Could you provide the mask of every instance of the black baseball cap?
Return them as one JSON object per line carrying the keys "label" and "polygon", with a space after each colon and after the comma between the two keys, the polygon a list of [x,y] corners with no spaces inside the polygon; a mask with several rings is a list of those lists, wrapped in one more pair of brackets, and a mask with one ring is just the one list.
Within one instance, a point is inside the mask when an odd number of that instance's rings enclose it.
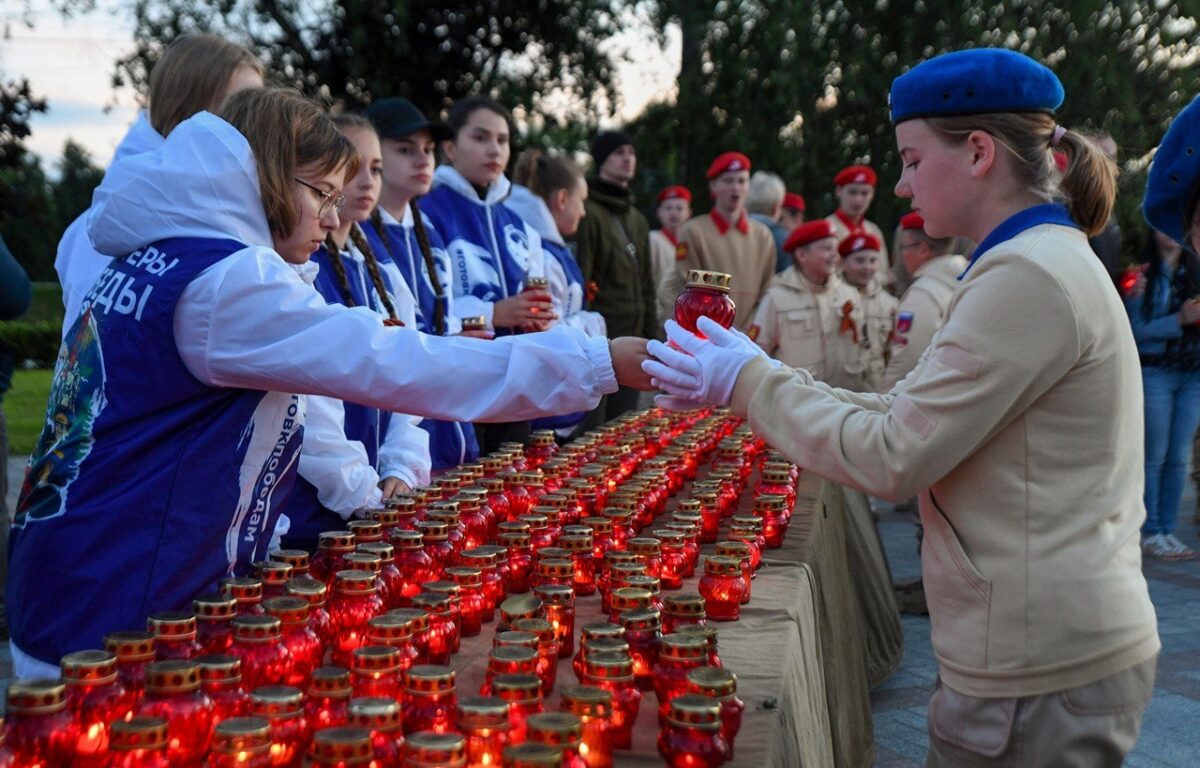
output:
{"label": "black baseball cap", "polygon": [[390,97],[374,101],[367,111],[367,115],[379,134],[381,138],[402,138],[428,128],[436,142],[454,138],[454,131],[446,124],[439,121],[431,121],[408,99],[401,97]]}

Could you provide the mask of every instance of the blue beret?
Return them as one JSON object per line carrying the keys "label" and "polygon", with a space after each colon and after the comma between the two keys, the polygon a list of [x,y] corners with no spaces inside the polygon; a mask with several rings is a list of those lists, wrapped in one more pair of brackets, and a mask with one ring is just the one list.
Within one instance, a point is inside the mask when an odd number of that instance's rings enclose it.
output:
{"label": "blue beret", "polygon": [[892,124],[918,118],[1008,112],[1054,112],[1064,101],[1064,88],[1052,70],[1023,54],[1005,49],[981,48],[948,53],[925,61],[894,80],[889,97]]}
{"label": "blue beret", "polygon": [[1186,207],[1200,179],[1200,97],[1196,97],[1173,121],[1158,148],[1149,172],[1143,206],[1143,213],[1150,226],[1180,243],[1184,240]]}

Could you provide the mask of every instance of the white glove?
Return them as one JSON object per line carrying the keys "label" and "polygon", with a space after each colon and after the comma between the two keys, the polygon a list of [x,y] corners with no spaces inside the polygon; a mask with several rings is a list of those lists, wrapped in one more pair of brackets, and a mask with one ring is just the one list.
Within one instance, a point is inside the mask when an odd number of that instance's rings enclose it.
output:
{"label": "white glove", "polygon": [[660,406],[675,410],[698,407],[709,404],[723,406],[729,403],[738,374],[744,365],[758,357],[769,358],[761,348],[740,332],[728,330],[705,316],[698,321],[698,330],[707,336],[707,341],[687,331],[671,319],[665,323],[668,340],[676,345],[678,350],[656,341],[649,342],[648,352],[657,359],[643,362],[642,369],[653,377],[652,383],[670,396],[657,401]]}

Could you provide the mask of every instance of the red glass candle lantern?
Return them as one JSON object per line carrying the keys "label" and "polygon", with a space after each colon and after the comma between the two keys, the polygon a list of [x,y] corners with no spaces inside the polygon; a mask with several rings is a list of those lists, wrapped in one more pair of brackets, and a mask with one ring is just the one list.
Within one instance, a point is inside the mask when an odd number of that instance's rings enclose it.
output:
{"label": "red glass candle lantern", "polygon": [[629,540],[628,545],[628,551],[636,557],[636,561],[644,566],[646,575],[657,578],[661,578],[662,568],[662,558],[659,539],[651,537],[636,537]]}
{"label": "red glass candle lantern", "polygon": [[411,642],[414,653],[413,665],[429,663],[429,631],[431,623],[429,613],[423,609],[415,608],[405,608],[389,611],[388,615],[401,617],[409,621],[412,638]]}
{"label": "red glass candle lantern", "polygon": [[563,768],[587,768],[587,763],[580,754],[582,742],[582,722],[577,716],[564,712],[547,712],[530,717],[528,721],[528,738],[530,743],[546,745],[557,751],[560,760],[559,765]]}
{"label": "red glass candle lantern", "polygon": [[622,615],[627,612],[648,610],[651,606],[651,595],[648,590],[632,587],[623,587],[613,590],[610,600],[611,604],[611,609],[609,613],[609,621],[613,623],[622,623]]}
{"label": "red glass candle lantern", "polygon": [[561,528],[558,523],[558,512],[557,508],[541,505],[531,507],[530,513],[520,516],[517,520],[529,523],[530,527],[531,543],[536,552],[548,547],[554,547],[561,533]]}
{"label": "red glass candle lantern", "polygon": [[269,768],[273,765],[271,751],[270,724],[266,719],[255,717],[240,717],[227,720],[219,724],[213,731],[212,748],[209,757],[208,768]]}
{"label": "red glass candle lantern", "polygon": [[278,618],[270,616],[245,616],[234,619],[234,642],[228,652],[240,659],[244,684],[248,691],[264,685],[279,685],[285,682],[290,671],[291,656],[282,641],[281,624]]}
{"label": "red glass candle lantern", "polygon": [[746,526],[731,525],[727,535],[727,540],[745,542],[750,548],[750,557],[751,571],[756,572],[761,562],[762,550],[757,543],[758,535],[753,528]]}
{"label": "red glass candle lantern", "polygon": [[483,510],[485,497],[471,493],[463,492],[456,498],[459,506],[459,519],[463,529],[464,540],[461,551],[474,548],[482,545],[488,540],[490,531],[490,522]]}
{"label": "red glass candle lantern", "polygon": [[292,575],[292,567],[284,562],[271,560],[253,562],[253,567],[257,577],[262,582],[262,596],[263,600],[283,595],[285,583]]}
{"label": "red glass candle lantern", "polygon": [[378,555],[356,549],[342,557],[347,570],[364,571],[371,573],[375,577],[376,591],[382,604],[386,609],[390,596],[386,591],[387,586],[382,577],[383,564],[381,559]]}
{"label": "red glass candle lantern", "polygon": [[4,725],[4,742],[0,749],[0,763],[15,766],[68,766],[72,763],[78,734],[67,706],[65,685],[61,681],[45,679],[16,680],[8,687],[6,718]]}
{"label": "red glass candle lantern", "polygon": [[514,646],[527,648],[536,652],[538,648],[538,637],[534,632],[512,630],[501,632],[497,632],[493,638],[493,647],[508,646]]}
{"label": "red glass candle lantern", "polygon": [[784,497],[786,501],[786,506],[790,508],[795,503],[796,493],[795,485],[789,470],[786,466],[766,464],[761,471],[760,478],[754,492],[756,497],[764,495],[779,495]]}
{"label": "red glass candle lantern", "polygon": [[467,768],[491,768],[501,764],[503,752],[509,743],[509,704],[504,700],[493,697],[466,697],[459,701],[458,710],[457,729],[465,737],[466,762]]}
{"label": "red glass candle lantern", "polygon": [[532,468],[539,467],[554,456],[558,451],[555,435],[552,430],[540,430],[532,433],[529,444],[523,449],[527,464]]}
{"label": "red glass candle lantern", "polygon": [[767,548],[778,548],[782,546],[783,538],[787,528],[787,522],[784,517],[787,500],[784,495],[760,495],[755,498],[754,503],[755,514],[762,520],[762,531]]}
{"label": "red glass candle lantern", "polygon": [[131,695],[135,706],[140,701],[144,690],[145,666],[155,659],[154,653],[153,636],[150,632],[125,631],[110,633],[104,637],[104,648],[116,657],[118,677],[125,688]]}
{"label": "red glass candle lantern", "polygon": [[118,720],[123,720],[132,715],[135,697],[119,682],[116,656],[108,651],[96,650],[85,650],[67,654],[60,662],[61,675],[66,687],[67,709],[73,715],[76,738],[74,748],[74,766],[102,766],[107,762],[110,742],[109,724]]}
{"label": "red glass candle lantern", "polygon": [[688,692],[688,674],[693,670],[706,665],[708,656],[708,644],[705,638],[697,634],[663,634],[660,644],[659,658],[653,669],[653,683],[658,703],[660,726],[664,724],[667,718],[671,700]]}
{"label": "red glass candle lantern", "polygon": [[201,766],[210,747],[214,713],[214,703],[202,689],[199,663],[186,660],[156,661],[148,666],[146,672],[146,692],[138,711],[139,715],[164,718],[167,722],[168,736],[168,758],[173,766]]}
{"label": "red glass candle lantern", "polygon": [[562,759],[559,750],[546,744],[531,742],[527,742],[505,748],[503,756],[503,768],[558,768]]}
{"label": "red glass candle lantern", "polygon": [[498,476],[483,479],[480,484],[487,491],[486,504],[491,513],[487,534],[485,540],[494,539],[497,534],[497,526],[499,522],[511,519],[511,508],[510,497],[507,491],[504,477]]}
{"label": "red glass candle lantern", "polygon": [[338,665],[349,667],[352,652],[365,643],[367,625],[371,619],[383,612],[383,602],[377,593],[375,575],[367,571],[343,570],[335,575],[330,611],[331,623],[334,636],[331,645],[333,662]]}
{"label": "red glass candle lantern", "polygon": [[385,501],[387,508],[395,514],[396,524],[392,531],[392,535],[399,530],[415,530],[415,524],[424,511],[423,504],[413,494],[395,496]]}
{"label": "red glass candle lantern", "polygon": [[404,582],[400,571],[395,562],[395,551],[392,544],[382,541],[359,544],[356,551],[377,557],[380,561],[379,580],[380,595],[384,602],[386,609],[401,607]]}
{"label": "red glass candle lantern", "polygon": [[[591,529],[593,540],[593,556],[597,562],[603,563],[606,554],[615,550],[615,544],[612,534],[612,521],[605,516],[583,517],[579,523]],[[603,579],[603,565],[600,579]]]}
{"label": "red glass candle lantern", "polygon": [[263,598],[263,584],[260,579],[252,577],[233,577],[222,580],[221,586],[224,593],[234,598],[237,602],[239,616],[261,615],[265,612],[261,605]]}
{"label": "red glass candle lantern", "polygon": [[611,768],[613,764],[613,747],[611,742],[612,714],[612,695],[609,691],[593,686],[580,686],[568,687],[562,694],[562,710],[575,716],[580,720],[581,726],[580,742],[578,750],[580,756],[589,768]]}
{"label": "red glass candle lantern", "polygon": [[368,519],[372,520],[380,524],[381,534],[381,541],[386,542],[390,540],[393,531],[399,527],[401,517],[397,510],[386,506],[383,508],[372,510],[368,513]]}
{"label": "red glass candle lantern", "polygon": [[624,638],[624,627],[616,624],[587,625],[582,629],[579,649],[572,662],[572,667],[577,679],[582,681],[585,662],[588,655],[594,652],[608,652],[615,651],[628,654],[629,650],[628,642]]}
{"label": "red glass candle lantern", "polygon": [[451,601],[449,596],[440,593],[423,592],[414,597],[413,602],[414,607],[424,610],[428,615],[428,629],[426,633],[426,658],[430,664],[445,665],[449,663],[458,633],[451,612]]}
{"label": "red glass candle lantern", "polygon": [[544,585],[535,588],[534,593],[542,601],[546,619],[553,628],[557,644],[557,658],[568,658],[574,654],[575,594],[572,586],[560,585]]}
{"label": "red glass candle lantern", "polygon": [[706,558],[704,575],[699,582],[699,589],[706,602],[707,619],[718,621],[731,621],[739,618],[741,601],[747,587],[739,559],[733,557],[714,555]]}
{"label": "red glass candle lantern", "polygon": [[625,611],[620,618],[625,630],[624,640],[629,644],[636,683],[642,691],[653,690],[653,669],[658,660],[659,644],[661,637],[659,612],[651,609]]}
{"label": "red glass candle lantern", "polygon": [[396,649],[399,655],[400,672],[403,674],[417,662],[418,655],[413,642],[412,631],[413,620],[410,616],[393,613],[387,613],[374,618],[368,623],[366,644],[374,646],[389,646]]}
{"label": "red glass candle lantern", "polygon": [[561,547],[569,552],[572,565],[571,585],[577,595],[586,596],[594,594],[596,590],[596,575],[591,532],[589,528],[586,532],[566,534],[560,537],[559,543]]}
{"label": "red glass candle lantern", "polygon": [[402,759],[404,740],[401,708],[399,702],[394,699],[376,698],[359,698],[351,701],[349,707],[349,723],[352,727],[367,729],[371,735],[376,768],[389,768],[400,765]]}
{"label": "red glass candle lantern", "polygon": [[684,522],[673,520],[665,524],[665,529],[678,531],[684,534],[684,542],[685,568],[683,576],[688,579],[694,575],[699,559],[700,546],[699,537],[701,525],[697,523]]}
{"label": "red glass candle lantern", "polygon": [[665,634],[674,633],[684,626],[697,625],[705,625],[706,621],[705,600],[700,594],[679,594],[669,596],[664,599],[664,609],[662,615],[662,630]]}
{"label": "red glass candle lantern", "polygon": [[543,694],[548,695],[553,689],[556,678],[558,655],[558,644],[553,625],[547,619],[538,617],[528,617],[514,620],[512,625],[515,630],[532,633],[537,637],[536,651],[538,658],[535,673],[542,682]]}
{"label": "red glass candle lantern", "polygon": [[[418,524],[418,528],[425,534],[426,546],[436,562],[444,568],[458,563],[458,554],[465,548],[465,539],[464,527],[460,521],[458,501],[446,500],[437,502],[431,505],[425,520]],[[430,548],[430,542],[438,542],[438,529],[429,526],[436,523],[445,526],[445,544],[439,544],[436,550]],[[433,539],[428,535],[433,530]]]}
{"label": "red glass candle lantern", "polygon": [[613,747],[617,749],[630,749],[633,725],[636,720],[643,694],[636,685],[633,672],[633,662],[629,654],[611,653],[592,653],[585,657],[583,683],[601,688],[611,692],[613,699],[613,708],[611,738]]}
{"label": "red glass candle lantern", "polygon": [[197,631],[196,640],[205,654],[224,654],[232,644],[233,634],[232,620],[237,616],[238,605],[236,599],[223,593],[211,593],[198,596],[192,600],[193,612],[196,618]]}
{"label": "red glass candle lantern", "polygon": [[481,631],[484,615],[485,597],[483,591],[483,574],[480,568],[469,566],[457,566],[446,569],[446,576],[457,588],[461,618],[461,635],[467,637],[477,636]]}
{"label": "red glass candle lantern", "polygon": [[684,548],[684,537],[681,532],[669,529],[654,529],[651,534],[660,541],[661,557],[660,582],[662,588],[668,590],[680,589],[687,569],[687,558]]}
{"label": "red glass candle lantern", "polygon": [[661,613],[663,604],[662,603],[660,579],[644,574],[634,574],[625,578],[623,585],[634,588],[643,589],[649,592],[651,596],[650,608]]}
{"label": "red glass candle lantern", "polygon": [[371,646],[367,645],[355,650],[352,657],[351,680],[354,697],[376,697],[401,699],[403,695],[403,671],[401,667],[399,650],[389,646]]}
{"label": "red glass candle lantern", "polygon": [[519,743],[525,741],[527,734],[527,718],[544,710],[544,701],[541,691],[541,681],[536,675],[514,674],[496,675],[493,684],[493,695],[509,704],[509,743]]}
{"label": "red glass candle lantern", "polygon": [[[463,621],[462,610],[462,587],[455,581],[447,579],[428,582],[423,584],[425,592],[444,595],[450,600],[449,613],[454,625],[452,652],[457,653],[460,647]],[[428,609],[427,605],[421,604],[414,600],[414,605]]]}
{"label": "red glass candle lantern", "polygon": [[292,567],[291,576],[293,578],[309,575],[309,569],[310,557],[309,553],[303,550],[295,549],[283,549],[270,553],[269,559],[274,561],[286,563]]}
{"label": "red glass candle lantern", "polygon": [[349,707],[353,691],[350,672],[342,667],[321,667],[313,671],[309,681],[304,708],[305,718],[310,727],[315,730],[346,725],[348,721]]}
{"label": "red glass candle lantern", "polygon": [[202,653],[203,649],[197,641],[197,624],[195,615],[185,612],[161,612],[149,616],[147,620],[147,628],[154,636],[156,660],[189,659]]}
{"label": "red glass candle lantern", "polygon": [[721,732],[729,746],[729,755],[732,760],[735,750],[735,740],[740,727],[745,705],[737,695],[737,679],[733,672],[726,669],[704,666],[691,671],[687,676],[688,692],[709,697],[720,703]]}
{"label": "red glass candle lantern", "polygon": [[[558,585],[570,587],[574,579],[574,564],[570,559],[561,559],[544,557],[538,561],[536,577],[533,582],[535,588],[542,585]],[[569,558],[569,553],[563,552]],[[547,547],[547,550],[556,549]]]}
{"label": "red glass candle lantern", "polygon": [[702,316],[708,317],[726,329],[732,325],[736,310],[735,304],[729,295],[732,278],[729,274],[705,270],[693,269],[688,271],[685,288],[677,298],[675,304],[675,320],[685,329],[703,338],[703,334],[697,330],[697,321]]}
{"label": "red glass candle lantern", "polygon": [[167,721],[159,717],[134,717],[127,720],[119,720],[112,723],[112,734],[110,756],[107,768],[169,768],[170,764],[167,755]]}
{"label": "red glass candle lantern", "polygon": [[354,550],[355,542],[353,534],[347,531],[329,531],[318,534],[318,550],[311,559],[309,569],[310,575],[330,586],[334,578],[334,574],[345,569],[344,556]]}
{"label": "red glass candle lantern", "polygon": [[213,726],[227,719],[246,715],[247,695],[243,686],[240,660],[234,656],[221,654],[198,656],[195,661],[199,667],[201,682],[201,689],[213,703]]}
{"label": "red glass candle lantern", "polygon": [[404,729],[406,736],[421,731],[433,731],[443,734],[453,733],[457,710],[457,700],[455,688],[455,672],[448,667],[436,665],[418,665],[410,669],[407,676],[405,691]]}
{"label": "red glass candle lantern", "polygon": [[466,551],[459,557],[463,567],[477,568],[481,573],[481,593],[483,597],[481,612],[481,623],[489,623],[494,620],[496,607],[507,597],[503,581],[499,573],[497,565],[498,555],[497,550],[490,547],[482,547]]}
{"label": "red glass candle lantern", "polygon": [[[539,659],[537,651],[521,646],[509,645],[493,646],[489,654],[485,677],[480,689],[481,695],[489,696],[493,695],[495,678],[500,675],[537,675]],[[545,689],[543,685],[543,694]]]}
{"label": "red glass candle lantern", "polygon": [[671,768],[716,768],[729,760],[729,746],[721,734],[719,705],[710,698],[696,694],[687,694],[676,698],[672,701],[666,724],[660,731],[657,750]]}
{"label": "red glass candle lantern", "polygon": [[462,735],[452,732],[421,731],[410,734],[404,746],[403,768],[466,768],[465,740]]}
{"label": "red glass candle lantern", "polygon": [[365,768],[375,765],[371,732],[364,729],[340,727],[319,730],[314,733],[311,746],[304,764],[316,768],[349,768],[356,765]]}
{"label": "red glass candle lantern", "polygon": [[715,549],[717,555],[733,557],[738,560],[741,565],[743,579],[745,583],[745,590],[741,601],[742,605],[747,603],[751,600],[752,582],[754,575],[751,556],[751,547],[743,541],[719,541]]}
{"label": "red glass candle lantern", "polygon": [[424,548],[424,537],[422,532],[415,530],[411,531],[400,530],[393,532],[392,543],[396,549],[395,561],[401,575],[400,596],[393,595],[393,600],[399,607],[407,607],[411,605],[411,599],[422,590],[420,585],[425,582],[436,580],[440,572],[433,558]]}
{"label": "red glass candle lantern", "polygon": [[506,531],[499,535],[500,544],[506,548],[507,555],[499,567],[500,574],[503,579],[506,593],[511,595],[528,592],[530,588],[533,564],[531,537],[528,532]]}
{"label": "red glass candle lantern", "polygon": [[268,615],[278,618],[281,624],[282,642],[289,654],[290,662],[284,684],[302,688],[306,685],[309,675],[321,664],[324,654],[324,646],[317,634],[309,625],[309,603],[302,598],[293,596],[271,597],[263,603]]}
{"label": "red glass candle lantern", "polygon": [[377,521],[369,519],[356,519],[348,522],[347,527],[355,538],[356,548],[366,543],[379,542],[384,541],[382,525]]}
{"label": "red glass candle lantern", "polygon": [[608,504],[602,512],[602,516],[610,521],[611,527],[611,536],[614,547],[620,550],[628,550],[628,540],[634,537],[632,529],[634,515],[634,509],[635,503],[629,502],[629,506],[613,506],[617,504],[624,504],[628,502],[609,497]]}
{"label": "red glass candle lantern", "polygon": [[678,628],[675,634],[694,634],[698,636],[704,637],[708,644],[709,654],[707,664],[714,667],[721,668],[723,664],[719,656],[718,637],[718,631],[716,626],[708,624],[702,625],[686,625]]}
{"label": "red glass candle lantern", "polygon": [[734,515],[730,520],[730,535],[726,538],[740,540],[744,537],[733,534],[744,534],[748,532],[753,533],[755,545],[761,553],[767,548],[763,530],[763,520],[756,515]]}
{"label": "red glass candle lantern", "polygon": [[303,695],[300,690],[290,686],[276,686],[272,685],[254,689],[250,695],[248,708],[251,716],[265,718],[269,722],[271,744],[270,751],[272,765],[277,768],[299,766],[310,740],[312,731],[303,712]]}

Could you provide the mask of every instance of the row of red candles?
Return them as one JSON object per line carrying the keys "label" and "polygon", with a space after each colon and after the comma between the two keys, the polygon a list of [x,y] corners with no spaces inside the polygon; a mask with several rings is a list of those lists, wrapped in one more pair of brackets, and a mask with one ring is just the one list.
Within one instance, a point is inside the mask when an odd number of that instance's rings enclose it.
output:
{"label": "row of red candles", "polygon": [[[734,418],[718,414],[668,415],[650,411],[621,421],[559,450],[550,435],[536,435],[530,447],[511,446],[349,525],[351,531],[323,534],[316,555],[287,550],[256,566],[257,578],[226,579],[222,594],[197,597],[193,613],[156,614],[148,619],[150,633],[115,633],[106,639],[107,651],[82,651],[63,658],[63,680],[13,684],[0,765],[89,766],[171,764],[252,765],[259,750],[262,765],[398,765],[407,734],[406,765],[538,765],[538,746],[548,741],[559,765],[611,766],[613,748],[627,748],[642,690],[655,689],[659,699],[660,750],[669,763],[690,750],[707,757],[678,764],[718,765],[731,754],[741,707],[733,674],[721,671],[713,631],[703,619],[736,620],[764,547],[779,546],[795,497],[796,467],[764,454],[753,517],[732,516],[763,446]],[[481,697],[456,701],[453,672],[445,667],[461,636],[477,634],[499,606],[502,613]],[[553,689],[556,659],[574,651],[574,596],[598,592],[612,624],[585,627],[573,668],[584,685],[563,690],[563,716],[529,720]],[[700,543],[717,540],[722,519],[732,517],[728,537],[706,561],[699,595],[660,596],[659,589],[676,590],[696,568]],[[649,537],[638,535],[664,515],[666,503],[716,453],[714,469]],[[342,667],[320,667],[327,657]]]}

